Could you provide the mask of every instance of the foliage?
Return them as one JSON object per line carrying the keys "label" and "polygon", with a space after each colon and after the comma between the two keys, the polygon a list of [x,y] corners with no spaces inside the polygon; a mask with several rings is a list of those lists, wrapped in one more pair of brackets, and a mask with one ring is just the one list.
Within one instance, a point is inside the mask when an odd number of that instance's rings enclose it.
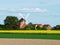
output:
{"label": "foliage", "polygon": [[18,18],[14,16],[7,16],[5,20],[4,19],[4,23],[6,27],[6,29],[16,29],[18,25]]}
{"label": "foliage", "polygon": [[60,30],[60,25],[57,25],[53,27],[52,30]]}
{"label": "foliage", "polygon": [[6,25],[10,25],[17,24],[18,20],[18,18],[14,16],[7,16],[5,20],[4,21],[5,26]]}
{"label": "foliage", "polygon": [[26,28],[24,29],[29,30],[35,30],[35,26],[33,26],[31,22],[26,26]]}
{"label": "foliage", "polygon": [[48,30],[44,27],[42,27],[42,28],[38,26],[37,27],[36,26],[37,30]]}
{"label": "foliage", "polygon": [[0,30],[4,30],[5,28],[5,26],[0,24]]}

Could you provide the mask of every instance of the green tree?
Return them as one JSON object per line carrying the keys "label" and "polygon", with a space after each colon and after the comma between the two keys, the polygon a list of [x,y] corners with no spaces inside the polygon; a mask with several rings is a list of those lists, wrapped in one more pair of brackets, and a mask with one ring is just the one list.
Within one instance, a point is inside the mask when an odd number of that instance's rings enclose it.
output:
{"label": "green tree", "polygon": [[30,22],[26,27],[26,30],[35,30],[35,26],[32,26],[34,25]]}
{"label": "green tree", "polygon": [[44,27],[42,27],[42,28],[38,26],[35,28],[38,30],[48,30]]}
{"label": "green tree", "polygon": [[18,24],[18,18],[14,16],[7,16],[5,20],[4,21],[5,26],[10,29],[16,29]]}
{"label": "green tree", "polygon": [[5,29],[5,25],[1,25],[0,23],[0,30],[4,30]]}
{"label": "green tree", "polygon": [[52,30],[60,30],[60,25],[57,25],[53,27]]}

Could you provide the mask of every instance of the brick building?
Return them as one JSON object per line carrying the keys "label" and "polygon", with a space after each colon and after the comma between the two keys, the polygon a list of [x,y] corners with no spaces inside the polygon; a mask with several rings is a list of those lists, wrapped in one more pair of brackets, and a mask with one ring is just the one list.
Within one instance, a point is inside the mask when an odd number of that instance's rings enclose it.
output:
{"label": "brick building", "polygon": [[51,30],[52,27],[48,24],[46,24],[42,26],[44,27],[48,30]]}
{"label": "brick building", "polygon": [[41,24],[33,24],[33,26],[39,26],[41,28],[44,26]]}
{"label": "brick building", "polygon": [[25,28],[26,26],[26,20],[22,18],[21,18],[18,23],[19,28]]}

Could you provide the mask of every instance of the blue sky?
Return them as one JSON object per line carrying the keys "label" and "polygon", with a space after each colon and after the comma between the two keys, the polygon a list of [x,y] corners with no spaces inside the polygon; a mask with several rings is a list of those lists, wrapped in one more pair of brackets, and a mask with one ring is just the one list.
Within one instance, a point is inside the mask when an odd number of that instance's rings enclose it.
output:
{"label": "blue sky", "polygon": [[36,23],[41,24],[49,24],[53,26],[60,24],[59,19],[60,21],[60,0],[0,0],[0,24],[3,24],[4,22],[4,18],[5,20],[6,16],[16,16],[20,19],[22,16],[20,15],[23,15],[25,17],[29,14],[28,18],[26,20],[29,22],[35,23],[36,25]]}

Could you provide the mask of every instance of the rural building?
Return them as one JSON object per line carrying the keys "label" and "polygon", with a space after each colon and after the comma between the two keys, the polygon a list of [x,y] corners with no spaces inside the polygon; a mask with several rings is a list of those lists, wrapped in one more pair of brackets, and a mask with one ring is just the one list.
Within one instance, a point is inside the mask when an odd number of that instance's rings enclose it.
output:
{"label": "rural building", "polygon": [[33,26],[39,26],[41,29],[43,26],[43,24],[33,24]]}
{"label": "rural building", "polygon": [[26,20],[22,18],[20,19],[18,24],[19,28],[25,28],[26,26]]}
{"label": "rural building", "polygon": [[52,27],[48,24],[46,24],[42,26],[44,27],[48,30],[51,30]]}

